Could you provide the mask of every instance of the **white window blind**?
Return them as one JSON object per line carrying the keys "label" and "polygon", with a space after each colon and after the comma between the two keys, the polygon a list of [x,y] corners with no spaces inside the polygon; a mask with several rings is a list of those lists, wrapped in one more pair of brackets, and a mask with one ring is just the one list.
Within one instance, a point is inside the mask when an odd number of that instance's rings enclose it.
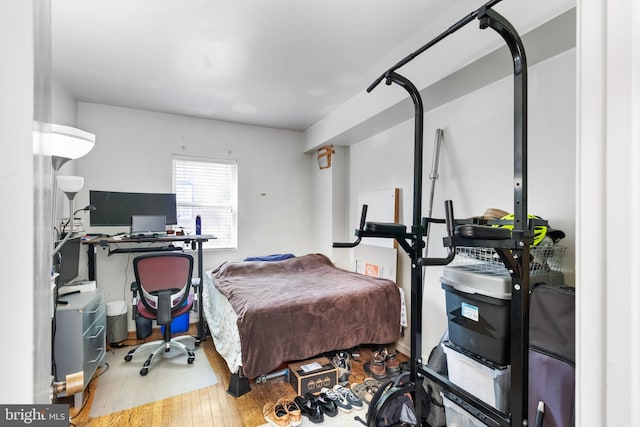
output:
{"label": "white window blind", "polygon": [[202,234],[213,234],[216,238],[204,243],[202,248],[214,248],[237,249],[237,163],[233,161],[199,158],[192,158],[173,156],[173,189],[176,194],[178,221],[178,227],[183,227],[185,231],[191,234],[195,234],[195,220],[197,215],[201,216]]}

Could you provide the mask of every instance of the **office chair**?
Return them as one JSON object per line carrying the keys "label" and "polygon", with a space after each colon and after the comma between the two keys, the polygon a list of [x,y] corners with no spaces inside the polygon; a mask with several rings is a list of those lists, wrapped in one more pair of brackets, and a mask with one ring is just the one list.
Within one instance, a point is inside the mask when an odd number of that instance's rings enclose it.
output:
{"label": "office chair", "polygon": [[[159,357],[163,352],[168,352],[173,348],[186,354],[188,364],[192,364],[195,358],[193,350],[181,343],[181,339],[194,339],[188,335],[171,338],[171,323],[173,319],[189,311],[193,304],[193,297],[190,292],[193,268],[193,257],[188,254],[177,252],[170,253],[157,253],[138,256],[133,261],[136,282],[132,282],[134,318],[138,316],[157,321],[157,324],[164,327],[163,339],[142,344],[130,351],[125,357],[126,362],[131,361],[136,351],[144,347],[157,346],[148,357],[140,371],[140,375],[145,376],[153,360]],[[196,340],[196,347],[200,341]]]}

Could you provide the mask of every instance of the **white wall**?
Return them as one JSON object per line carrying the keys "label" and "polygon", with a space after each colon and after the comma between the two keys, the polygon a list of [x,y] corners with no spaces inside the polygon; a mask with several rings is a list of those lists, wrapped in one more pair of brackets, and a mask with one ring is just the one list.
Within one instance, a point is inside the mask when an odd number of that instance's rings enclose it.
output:
{"label": "white wall", "polygon": [[[96,134],[96,146],[88,155],[78,161],[78,174],[85,177],[85,186],[76,198],[76,206],[83,206],[89,202],[89,190],[101,190],[143,192],[172,192],[172,154],[176,154],[238,160],[239,194],[238,221],[239,238],[237,251],[209,250],[204,255],[204,269],[213,269],[225,261],[238,260],[251,256],[288,252],[299,255],[318,250],[313,246],[311,195],[311,156],[301,152],[302,134],[298,132],[208,120],[81,102],[78,107],[78,127]],[[105,289],[107,301],[124,299],[130,301],[129,285],[133,279],[130,256],[120,254],[108,257],[108,251],[99,249],[97,256],[97,274],[98,286]],[[127,229],[114,227],[103,227],[90,230],[112,234]],[[86,213],[85,224],[90,222]],[[130,329],[135,328],[130,320]]]}
{"label": "white wall", "polygon": [[345,147],[334,147],[335,152],[332,156],[332,167],[323,169],[318,168],[317,152],[313,151],[311,164],[312,176],[312,219],[309,225],[318,251],[328,256],[338,266],[342,268],[349,268],[349,252],[343,249],[336,249],[332,247],[334,242],[351,241],[355,238],[351,229],[351,235],[347,237],[348,215],[349,185],[346,186],[349,163],[349,149]]}
{"label": "white wall", "polygon": [[51,114],[52,116],[51,121],[56,124],[74,127],[77,126],[77,99],[70,93],[68,89],[61,84],[57,79],[52,80],[51,92]]}
{"label": "white wall", "polygon": [[640,3],[636,0],[580,0],[578,6],[578,79],[577,125],[579,142],[576,154],[578,160],[577,181],[577,249],[576,266],[577,274],[576,351],[577,355],[576,384],[576,426],[604,426],[637,425],[640,414],[640,370],[638,362],[640,358],[640,291],[638,285],[638,267],[640,231],[637,220],[640,215]]}
{"label": "white wall", "polygon": [[[444,140],[440,157],[439,179],[436,184],[433,213],[434,217],[444,218],[444,199],[453,199],[455,217],[462,218],[480,215],[488,208],[498,208],[513,212],[513,79],[506,78],[435,109],[425,114],[423,177],[423,216],[427,214],[430,188],[428,180],[436,128],[444,128]],[[565,260],[565,276],[567,283],[574,284],[575,151],[575,50],[573,49],[529,68],[529,211],[548,220],[553,227],[564,230],[568,237],[562,242],[569,248]],[[412,222],[413,166],[413,119],[351,146],[350,179],[351,204],[349,208],[352,227],[356,229],[361,207],[355,205],[358,192],[382,188],[398,187],[402,189],[401,222],[409,226]],[[442,267],[428,267],[426,271],[423,310],[423,340],[425,353],[437,342],[446,326],[445,295],[439,283]],[[399,282],[408,296],[410,289],[410,268],[407,256],[402,253],[399,257]],[[429,256],[443,256],[442,244],[443,227],[432,226]],[[409,349],[408,333],[399,347]],[[385,89],[403,91],[395,85]]]}
{"label": "white wall", "polygon": [[0,370],[5,386],[0,389],[0,401],[4,404],[34,402],[35,365],[34,316],[34,221],[35,215],[34,198],[33,131],[34,108],[33,101],[34,89],[33,1],[14,0],[0,3],[0,51],[5,60],[2,68],[0,82],[0,136],[4,160],[0,177],[0,194],[3,200],[3,207],[0,211],[0,221],[6,226],[19,231],[21,238],[12,239],[11,245],[3,245],[0,254],[3,263],[2,280],[5,291],[15,303],[5,304],[0,312],[0,321],[5,328],[3,335],[5,343],[13,349],[4,354]]}
{"label": "white wall", "polygon": [[[51,122],[60,125],[75,127],[77,126],[77,100],[68,90],[54,78],[51,83]],[[67,218],[71,215],[68,211],[68,200],[62,192],[58,190],[55,206],[56,211],[54,217],[54,226],[58,226],[63,222],[63,218]],[[58,175],[76,175],[76,160],[68,162],[60,168]]]}

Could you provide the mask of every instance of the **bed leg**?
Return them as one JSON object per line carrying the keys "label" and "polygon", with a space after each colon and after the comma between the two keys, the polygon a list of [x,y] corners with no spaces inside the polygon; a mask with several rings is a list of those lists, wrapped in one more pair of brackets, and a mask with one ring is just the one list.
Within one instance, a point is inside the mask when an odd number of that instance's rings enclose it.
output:
{"label": "bed leg", "polygon": [[228,393],[237,398],[251,391],[249,384],[249,379],[243,375],[241,366],[236,373],[231,374],[229,382],[229,387],[227,391]]}

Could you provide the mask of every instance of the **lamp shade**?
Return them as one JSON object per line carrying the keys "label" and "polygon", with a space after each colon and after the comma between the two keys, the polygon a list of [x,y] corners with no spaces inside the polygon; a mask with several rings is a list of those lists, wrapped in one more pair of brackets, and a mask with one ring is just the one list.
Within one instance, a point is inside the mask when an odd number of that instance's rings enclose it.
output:
{"label": "lamp shade", "polygon": [[62,165],[71,160],[79,158],[87,154],[95,146],[95,135],[85,131],[72,127],[54,124],[50,124],[50,128],[52,164],[55,171],[60,169]]}
{"label": "lamp shade", "polygon": [[58,188],[62,191],[66,193],[76,193],[82,189],[84,182],[84,178],[79,176],[64,176],[60,175],[62,176],[57,176],[57,182]]}
{"label": "lamp shade", "polygon": [[95,141],[95,135],[85,131],[72,127],[54,124],[51,124],[51,152],[52,156],[64,157],[73,160],[81,157],[87,154],[94,147]]}

